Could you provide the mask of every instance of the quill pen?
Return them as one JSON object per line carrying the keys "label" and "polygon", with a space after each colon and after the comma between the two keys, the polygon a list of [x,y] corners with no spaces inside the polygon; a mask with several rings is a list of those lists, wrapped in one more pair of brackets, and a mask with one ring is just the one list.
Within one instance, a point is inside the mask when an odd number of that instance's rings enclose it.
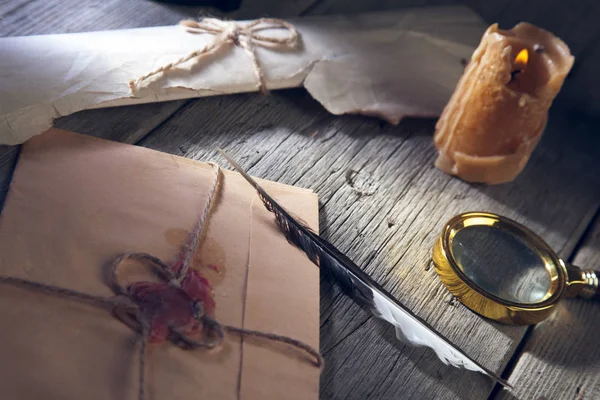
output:
{"label": "quill pen", "polygon": [[267,194],[265,190],[233,160],[220,149],[221,154],[248,183],[254,187],[267,210],[274,214],[279,227],[289,242],[295,245],[307,255],[311,261],[324,270],[328,271],[340,284],[353,300],[375,316],[390,323],[395,327],[397,338],[407,344],[415,346],[427,346],[434,350],[436,354],[444,364],[486,374],[507,388],[512,388],[504,379],[473,360],[423,320],[417,316],[365,273],[351,260],[327,241],[323,239],[303,223],[291,215],[271,197]]}

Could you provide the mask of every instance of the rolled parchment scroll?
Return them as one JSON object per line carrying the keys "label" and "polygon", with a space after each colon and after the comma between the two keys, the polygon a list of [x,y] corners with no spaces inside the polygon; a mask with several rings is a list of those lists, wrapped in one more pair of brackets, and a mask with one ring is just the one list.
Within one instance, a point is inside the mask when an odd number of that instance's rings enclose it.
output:
{"label": "rolled parchment scroll", "polygon": [[[128,83],[209,45],[219,38],[215,34],[191,33],[181,26],[162,27],[70,34],[0,38],[0,144],[18,144],[47,129],[55,118],[90,108],[109,107],[233,93],[258,91],[257,69],[245,48],[232,42],[199,57],[194,57],[146,80],[132,92]],[[439,116],[448,101],[463,70],[461,59],[469,59],[486,27],[475,13],[464,7],[435,7],[350,16],[328,16],[287,20],[298,31],[298,43],[295,47],[279,46],[272,47],[254,43],[253,49],[264,76],[264,87],[269,90],[303,86],[333,114],[358,113],[378,116],[396,124],[403,116]],[[277,29],[260,31],[263,36],[277,38],[290,33]],[[241,30],[251,21],[238,21]]]}

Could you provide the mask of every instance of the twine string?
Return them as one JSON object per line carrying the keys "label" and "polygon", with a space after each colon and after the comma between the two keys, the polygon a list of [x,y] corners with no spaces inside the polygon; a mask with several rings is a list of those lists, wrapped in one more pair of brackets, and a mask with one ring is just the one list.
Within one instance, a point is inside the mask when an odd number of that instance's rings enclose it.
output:
{"label": "twine string", "polygon": [[[246,52],[252,63],[257,80],[258,89],[262,92],[266,92],[264,69],[258,59],[256,52],[256,46],[275,48],[293,48],[297,46],[299,36],[295,27],[287,21],[273,18],[262,18],[246,23],[242,23],[234,21],[227,21],[214,18],[204,18],[199,21],[191,20],[186,20],[179,22],[187,32],[195,34],[210,34],[215,36],[214,40],[208,44],[181,57],[174,61],[159,67],[138,78],[129,81],[130,90],[134,96],[144,82],[150,78],[169,71],[195,58],[201,57],[215,52],[227,45],[233,45],[238,46]],[[260,32],[268,30],[285,30],[287,34],[283,36],[271,36]]]}
{"label": "twine string", "polygon": [[216,164],[212,164],[214,172],[213,184],[208,193],[208,198],[200,216],[195,226],[190,233],[188,243],[182,250],[179,256],[179,261],[181,264],[181,268],[176,274],[176,276],[173,282],[175,285],[180,286],[188,271],[191,263],[200,243],[206,222],[214,202],[213,200],[219,188],[221,174],[219,166]]}
{"label": "twine string", "polygon": [[145,391],[145,375],[146,377],[145,371],[147,348],[149,332],[149,328],[146,324],[142,324],[141,345],[139,355],[139,361],[138,384],[138,400],[146,400]]}
{"label": "twine string", "polygon": [[[145,375],[148,342],[150,333],[150,323],[133,300],[127,287],[120,283],[118,277],[119,270],[127,260],[134,260],[152,271],[162,280],[181,290],[182,282],[189,270],[194,254],[198,247],[220,183],[220,167],[213,163],[214,175],[213,184],[209,190],[208,199],[196,224],[191,232],[187,243],[183,248],[174,264],[169,266],[159,259],[147,253],[131,252],[121,254],[112,262],[109,278],[109,283],[115,295],[111,297],[98,296],[74,290],[21,278],[0,275],[0,284],[19,287],[112,310],[114,316],[140,335],[141,343],[139,357],[138,400],[146,400]],[[210,349],[219,345],[224,340],[224,331],[243,336],[250,336],[284,343],[303,351],[312,356],[311,363],[322,370],[323,358],[317,350],[302,341],[278,334],[246,329],[222,324],[205,314],[200,303],[194,301],[191,305],[194,318],[204,328],[203,340],[196,340],[170,326],[172,342],[185,349],[195,349],[199,348]]]}

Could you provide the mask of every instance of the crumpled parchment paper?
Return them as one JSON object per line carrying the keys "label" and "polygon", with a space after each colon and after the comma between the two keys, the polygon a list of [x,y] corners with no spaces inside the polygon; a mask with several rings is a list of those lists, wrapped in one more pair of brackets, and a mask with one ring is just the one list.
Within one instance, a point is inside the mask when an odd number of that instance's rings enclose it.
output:
{"label": "crumpled parchment paper", "polygon": [[[256,52],[265,74],[267,88],[271,90],[303,86],[328,110],[335,114],[356,113],[377,116],[396,124],[403,116],[438,116],[449,99],[464,67],[485,29],[485,25],[478,15],[464,7],[435,7],[348,16],[324,16],[291,20],[301,35],[300,45],[293,50],[257,46]],[[129,91],[128,82],[207,44],[216,38],[211,34],[189,34],[180,26],[160,27],[83,33],[0,38],[0,144],[18,144],[50,127],[53,119],[85,109],[118,106],[224,94],[257,91],[258,85],[254,69],[247,53],[235,45],[226,46],[214,54],[194,59],[151,81],[134,95]],[[283,35],[280,30],[262,32],[269,35]]]}

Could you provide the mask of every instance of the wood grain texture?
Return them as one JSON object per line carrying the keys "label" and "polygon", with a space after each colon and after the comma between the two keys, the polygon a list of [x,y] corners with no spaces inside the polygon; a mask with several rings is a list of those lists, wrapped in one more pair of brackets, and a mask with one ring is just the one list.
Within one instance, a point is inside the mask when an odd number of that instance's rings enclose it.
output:
{"label": "wood grain texture", "polygon": [[[141,145],[199,160],[224,162],[215,154],[216,147],[223,147],[254,175],[313,189],[320,195],[322,235],[349,254],[364,269],[411,308],[486,366],[501,373],[523,337],[526,328],[504,326],[483,320],[455,301],[440,283],[429,263],[431,245],[443,223],[456,213],[472,210],[495,211],[525,223],[550,243],[564,257],[570,258],[579,240],[600,205],[600,138],[597,134],[597,121],[553,109],[550,124],[524,173],[513,183],[494,187],[468,185],[433,168],[435,153],[432,143],[434,120],[406,120],[396,127],[363,117],[336,117],[328,114],[302,90],[290,90],[267,95],[245,94],[81,112],[58,120],[56,126],[106,138]],[[492,389],[492,382],[479,375],[443,366],[431,351],[405,347],[398,343],[391,328],[370,317],[338,290],[329,277],[321,276],[321,347],[327,362],[321,381],[322,399],[407,398],[431,399],[486,398]],[[1,5],[0,35],[17,35],[110,29],[169,24],[197,14],[198,8],[171,7],[143,0],[52,0],[11,0],[11,6]],[[261,10],[245,9],[249,16],[357,12],[392,6],[392,2],[353,2],[335,0],[336,7],[327,1],[294,0],[286,10],[281,1],[253,0]],[[7,187],[19,149],[0,147],[0,194]],[[510,379],[524,383],[517,395],[533,394],[533,385],[550,394],[547,380],[530,381],[516,373],[527,369],[518,365]],[[596,370],[576,370],[584,392],[594,394],[593,380],[598,379]],[[558,375],[563,367],[560,363],[538,367]],[[568,363],[574,366],[587,354],[577,349]],[[426,4],[421,0],[393,2],[393,7]],[[484,4],[490,14],[501,12],[504,2],[499,5]],[[527,344],[534,348],[538,341],[534,331]],[[433,0],[426,3],[447,4],[454,1]],[[561,328],[561,335],[569,336],[565,328]]]}
{"label": "wood grain texture", "polygon": [[[249,94],[195,100],[181,109],[168,121],[142,140],[141,145],[195,159],[220,161],[214,149],[224,148],[256,176],[313,189],[320,195],[322,232],[325,237],[346,252],[377,280],[442,332],[491,369],[502,371],[521,339],[526,328],[503,326],[481,319],[453,300],[429,267],[431,246],[444,221],[459,212],[477,209],[498,212],[523,222],[535,230],[564,255],[569,255],[600,204],[600,184],[594,152],[586,154],[584,148],[600,149],[597,136],[590,134],[594,127],[565,117],[555,118],[526,171],[512,184],[494,187],[470,185],[445,175],[432,166],[435,153],[431,142],[434,120],[408,120],[395,127],[367,118],[330,116],[302,90],[290,90],[264,96]],[[323,276],[321,294],[321,348],[327,361],[321,384],[321,398],[397,398],[399,392],[407,398],[486,398],[492,389],[492,382],[482,376],[446,367],[428,350],[403,347],[396,341],[392,328],[371,318],[338,290],[328,277]],[[569,218],[564,217],[565,210],[569,210]],[[572,142],[574,134],[580,142]]]}
{"label": "wood grain texture", "polygon": [[176,5],[147,0],[27,0],[10,0],[0,6],[0,33],[4,36],[9,36],[92,31],[133,28],[176,24],[182,19],[199,17],[208,15],[236,19],[248,19],[269,16],[281,16],[286,17],[297,16],[318,0],[292,0],[288,1],[272,0],[243,0],[240,9],[229,13],[225,13],[215,8]]}
{"label": "wood grain texture", "polygon": [[12,1],[7,1],[0,3],[0,21],[14,14],[18,14],[22,8],[26,6],[28,2],[29,3],[36,0],[10,0]]}
{"label": "wood grain texture", "polygon": [[20,148],[20,146],[0,146],[0,211],[2,210],[4,203],[5,198],[7,193],[9,189],[9,184],[11,180],[15,165],[16,165]]}
{"label": "wood grain texture", "polygon": [[137,142],[158,126],[166,121],[172,114],[189,102],[189,99],[157,103],[153,103],[131,106],[86,110],[56,119],[53,126],[60,128],[98,137],[132,144]]}
{"label": "wood grain texture", "polygon": [[[577,299],[570,299],[562,301],[554,315],[534,328],[510,377],[510,381],[518,388],[514,393],[501,392],[497,398],[503,400],[526,399],[561,399],[584,400],[600,399],[600,347],[598,343],[598,334],[600,330],[600,302]],[[600,270],[600,220],[598,217],[572,262],[583,267]]]}
{"label": "wood grain texture", "polygon": [[288,0],[284,1],[278,0],[243,0],[239,9],[227,15],[229,18],[236,19],[250,19],[262,17],[277,17],[281,18],[297,16],[302,14],[307,9],[313,6],[319,0]]}
{"label": "wood grain texture", "polygon": [[348,0],[318,0],[308,9],[304,13],[314,15],[348,14],[377,11],[390,10],[401,8],[431,6],[438,6],[462,4],[464,2],[457,0],[404,0],[400,1],[394,0],[362,1],[361,2]]}
{"label": "wood grain texture", "polygon": [[144,0],[50,0],[32,0],[27,2],[21,1],[22,5],[11,12],[7,12],[0,21],[0,33],[4,36],[19,36],[39,34],[62,33],[120,29],[175,24],[182,19],[198,17],[202,13],[219,14],[216,10],[197,7],[186,7],[169,5],[162,3]]}

